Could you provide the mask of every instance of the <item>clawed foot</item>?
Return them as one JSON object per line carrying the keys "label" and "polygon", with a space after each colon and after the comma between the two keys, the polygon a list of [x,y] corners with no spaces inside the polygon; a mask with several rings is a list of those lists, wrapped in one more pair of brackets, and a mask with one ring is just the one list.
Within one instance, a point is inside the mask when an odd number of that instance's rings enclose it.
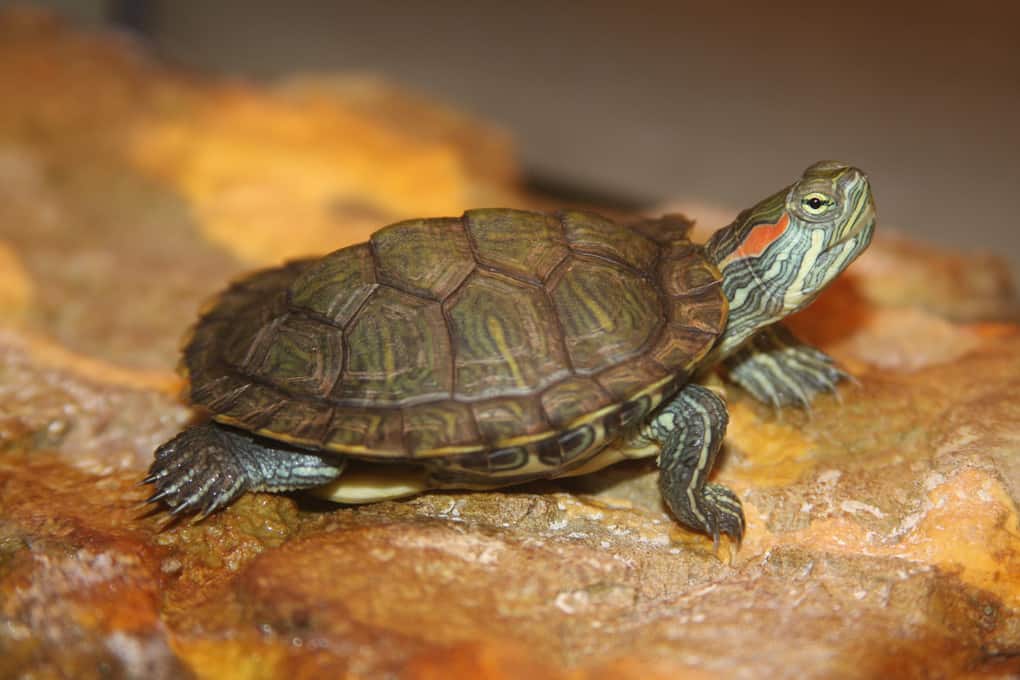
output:
{"label": "clawed foot", "polygon": [[343,458],[299,449],[265,439],[254,434],[212,423],[187,429],[157,449],[154,461],[143,483],[155,485],[156,490],[147,503],[165,502],[172,514],[198,513],[203,517],[227,505],[246,491],[285,491],[315,487],[331,482],[341,475],[346,463]]}
{"label": "clawed foot", "polygon": [[760,401],[778,407],[794,405],[807,409],[818,394],[824,392],[835,392],[839,382],[851,378],[849,374],[839,368],[829,356],[819,350],[803,344],[795,344],[773,349],[767,352],[749,352],[734,359],[730,366],[729,377]]}
{"label": "clawed foot", "polygon": [[684,493],[678,498],[666,498],[667,503],[679,521],[691,528],[711,536],[717,549],[720,536],[725,534],[731,537],[737,544],[741,543],[745,528],[745,520],[740,501],[732,491],[720,484],[708,483],[698,492]]}
{"label": "clawed foot", "polygon": [[714,547],[718,549],[719,539],[722,534],[728,535],[739,545],[743,537],[745,526],[745,520],[740,500],[731,490],[722,485],[714,483],[708,483],[701,491],[700,497],[695,502],[699,523],[695,527],[713,537]]}
{"label": "clawed foot", "polygon": [[745,530],[745,519],[739,498],[728,488],[720,484],[708,483],[703,490],[703,502],[706,507],[707,521],[706,532],[713,536],[713,540],[717,550],[720,534],[729,535],[739,546]]}
{"label": "clawed foot", "polygon": [[155,458],[143,483],[155,485],[155,491],[145,502],[153,504],[163,502],[174,515],[197,512],[203,517],[228,504],[247,489],[249,481],[244,468],[238,459],[230,453],[228,442],[223,441],[224,432],[210,426],[201,426],[186,429],[156,450]]}

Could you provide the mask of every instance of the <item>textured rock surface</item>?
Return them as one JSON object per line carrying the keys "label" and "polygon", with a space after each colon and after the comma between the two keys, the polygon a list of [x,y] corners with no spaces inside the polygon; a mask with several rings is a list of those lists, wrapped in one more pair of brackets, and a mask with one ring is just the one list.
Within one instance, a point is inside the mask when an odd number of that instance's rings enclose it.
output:
{"label": "textured rock surface", "polygon": [[155,446],[191,416],[175,399],[176,343],[201,300],[250,265],[361,240],[373,227],[408,214],[456,213],[469,205],[513,202],[512,167],[502,142],[456,116],[360,83],[300,83],[277,93],[213,83],[167,71],[114,38],[77,35],[43,16],[0,14],[0,308],[0,677],[323,677],[573,677],[1013,677],[1020,667],[1020,329],[1008,322],[1016,303],[996,264],[883,238],[794,325],[833,353],[861,382],[803,412],[775,412],[730,389],[732,422],[718,478],[741,493],[750,527],[739,553],[713,555],[711,540],[676,529],[656,495],[654,471],[646,464],[621,465],[600,475],[496,493],[433,494],[405,502],[341,509],[300,496],[251,495],[204,522],[171,524],[136,507],[147,492],[135,485]]}

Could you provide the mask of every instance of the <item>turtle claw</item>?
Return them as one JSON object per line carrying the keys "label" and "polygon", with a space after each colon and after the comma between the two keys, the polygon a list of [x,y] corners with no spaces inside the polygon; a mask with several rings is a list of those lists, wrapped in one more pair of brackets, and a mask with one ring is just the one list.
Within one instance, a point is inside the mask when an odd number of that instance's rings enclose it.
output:
{"label": "turtle claw", "polygon": [[180,516],[201,509],[203,516],[207,516],[245,491],[248,480],[245,471],[217,430],[211,426],[200,426],[187,429],[157,449],[154,460],[143,483],[155,485],[156,490],[145,503],[165,503],[171,516]]}
{"label": "turtle claw", "polygon": [[717,553],[720,535],[725,534],[735,541],[739,547],[745,531],[746,525],[741,503],[737,496],[725,486],[713,483],[709,483],[703,488],[702,495],[706,521],[706,531],[713,536],[714,549]]}
{"label": "turtle claw", "polygon": [[838,383],[852,377],[838,367],[830,357],[820,351],[805,345],[797,345],[770,352],[750,354],[730,369],[730,378],[750,393],[756,399],[777,408],[795,406],[809,413],[811,405],[817,395],[824,392],[837,393]]}
{"label": "turtle claw", "polygon": [[730,378],[761,402],[775,406],[795,406],[807,411],[817,395],[824,392],[836,392],[838,383],[844,380],[853,380],[852,376],[837,366],[834,360],[822,351],[801,342],[783,326],[777,325],[761,330],[749,343],[725,361]]}
{"label": "turtle claw", "polygon": [[736,544],[738,549],[744,534],[746,525],[741,503],[735,494],[723,485],[713,483],[709,483],[699,492],[695,492],[693,506],[681,506],[674,501],[670,506],[677,518],[684,524],[691,528],[704,533],[713,538],[713,552],[717,554],[722,534],[728,535]]}
{"label": "turtle claw", "polygon": [[186,429],[157,449],[154,460],[144,481],[157,487],[151,502],[163,501],[172,515],[177,516],[192,513],[205,517],[224,507],[248,490],[283,491],[314,487],[333,481],[343,472],[344,460],[264,442],[256,435],[211,423]]}
{"label": "turtle claw", "polygon": [[136,486],[141,487],[151,484],[159,480],[165,473],[160,472],[150,474],[138,482],[137,481]]}

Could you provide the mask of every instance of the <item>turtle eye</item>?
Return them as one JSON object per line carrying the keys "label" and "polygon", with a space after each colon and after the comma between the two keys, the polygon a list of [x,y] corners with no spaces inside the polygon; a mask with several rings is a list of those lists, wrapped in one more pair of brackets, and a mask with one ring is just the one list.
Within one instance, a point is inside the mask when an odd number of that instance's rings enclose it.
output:
{"label": "turtle eye", "polygon": [[801,206],[808,215],[813,216],[821,216],[828,212],[832,207],[836,205],[836,201],[827,195],[817,192],[813,192],[801,198]]}

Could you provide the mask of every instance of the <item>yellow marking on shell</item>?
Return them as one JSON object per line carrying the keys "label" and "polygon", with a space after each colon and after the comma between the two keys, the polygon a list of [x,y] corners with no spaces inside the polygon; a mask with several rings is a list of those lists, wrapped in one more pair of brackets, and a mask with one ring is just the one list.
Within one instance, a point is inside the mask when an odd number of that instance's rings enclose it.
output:
{"label": "yellow marking on shell", "polygon": [[[349,444],[330,442],[324,444],[310,439],[295,437],[287,433],[274,431],[268,428],[253,429],[241,421],[226,414],[216,414],[212,416],[214,421],[233,426],[276,440],[295,445],[319,447],[324,450],[338,453],[364,456],[370,458],[390,458],[411,460],[412,456],[402,449],[382,449],[359,444]],[[492,450],[530,445],[601,419],[606,415],[622,407],[622,402],[612,404],[578,418],[559,429],[500,440],[491,445]],[[485,450],[485,446],[477,444],[434,448],[416,452],[412,459],[432,458],[475,453]],[[663,399],[662,389],[672,378],[666,377],[638,391],[623,401],[632,401],[645,396],[650,396],[650,410],[656,408]],[[593,441],[605,440],[606,433],[600,427]],[[649,453],[629,453],[622,458],[646,457]],[[596,452],[595,457],[601,457],[605,449]],[[555,466],[542,465],[543,469],[550,469]],[[466,488],[461,485],[451,488]]]}
{"label": "yellow marking on shell", "polygon": [[226,414],[214,414],[211,419],[216,422],[237,427],[246,431],[250,431],[249,427],[241,421]]}
{"label": "yellow marking on shell", "polygon": [[552,431],[547,430],[536,434],[526,435],[500,440],[494,443],[493,448],[497,449],[504,448],[510,448],[530,445],[548,438],[552,433]]}
{"label": "yellow marking on shell", "polygon": [[520,368],[507,343],[502,324],[499,319],[489,315],[486,319],[486,324],[488,332],[496,344],[497,348],[504,360],[507,364],[514,380],[519,388],[524,389],[528,387],[521,373]]}
{"label": "yellow marking on shell", "polygon": [[308,440],[294,436],[286,433],[274,431],[268,428],[260,428],[255,430],[255,434],[266,436],[279,441],[292,444],[305,444],[312,443]]}
{"label": "yellow marking on shell", "polygon": [[615,325],[612,318],[606,313],[599,303],[599,301],[594,299],[587,299],[585,305],[597,319],[601,327],[609,331],[615,330]]}
{"label": "yellow marking on shell", "polygon": [[648,458],[656,456],[661,452],[658,444],[652,443],[639,447],[628,447],[625,442],[610,443],[610,445],[598,451],[579,467],[572,468],[554,476],[556,478],[579,476],[600,470],[625,460],[632,460]]}
{"label": "yellow marking on shell", "polygon": [[404,450],[372,448],[362,445],[353,445],[328,443],[324,445],[320,442],[312,439],[296,437],[290,434],[273,430],[269,428],[260,428],[254,429],[242,421],[226,414],[213,414],[212,419],[216,422],[236,427],[243,430],[278,441],[303,446],[312,446],[323,450],[348,454],[359,454],[383,458],[409,458]]}
{"label": "yellow marking on shell", "polygon": [[409,459],[411,457],[402,449],[383,449],[370,447],[363,445],[339,444],[330,442],[322,447],[327,450],[355,455],[364,455],[372,457]]}
{"label": "yellow marking on shell", "polygon": [[566,432],[588,424],[603,417],[608,414],[620,408],[621,404],[615,403],[602,408],[573,420],[557,432]]}
{"label": "yellow marking on shell", "polygon": [[[482,450],[483,447],[477,444],[462,445],[453,445],[417,450],[413,452],[413,458],[424,458],[471,453]],[[455,431],[458,418],[456,414],[447,411],[440,414],[444,426],[450,431]]]}
{"label": "yellow marking on shell", "polygon": [[476,445],[463,445],[459,446],[451,446],[420,450],[414,453],[414,459],[463,454],[477,452],[483,450],[483,447]]}
{"label": "yellow marking on shell", "polygon": [[553,476],[553,478],[564,478],[585,475],[605,468],[609,466],[627,459],[629,457],[624,455],[621,450],[616,447],[607,447],[598,452],[581,465],[562,472]]}
{"label": "yellow marking on shell", "polygon": [[396,363],[394,354],[392,350],[393,345],[391,331],[389,324],[383,324],[381,330],[382,339],[377,348],[381,347],[383,354],[384,374],[387,376],[386,385],[388,389],[392,390],[395,382],[396,375]]}

